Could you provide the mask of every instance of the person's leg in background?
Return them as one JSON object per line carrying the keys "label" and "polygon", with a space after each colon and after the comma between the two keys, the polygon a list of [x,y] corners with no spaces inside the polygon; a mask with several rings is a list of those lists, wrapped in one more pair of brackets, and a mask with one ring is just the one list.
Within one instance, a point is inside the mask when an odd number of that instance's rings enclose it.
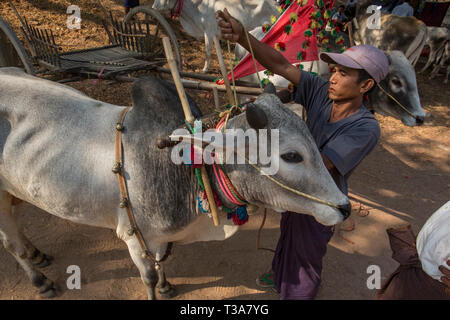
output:
{"label": "person's leg in background", "polygon": [[140,5],[139,2],[139,0],[124,0],[124,8],[125,16],[130,10],[130,9]]}

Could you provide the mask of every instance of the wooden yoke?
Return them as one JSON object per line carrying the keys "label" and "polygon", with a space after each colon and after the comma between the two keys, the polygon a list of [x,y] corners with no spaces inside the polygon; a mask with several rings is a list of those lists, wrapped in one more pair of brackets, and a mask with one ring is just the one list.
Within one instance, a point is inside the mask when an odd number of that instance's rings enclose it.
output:
{"label": "wooden yoke", "polygon": [[190,124],[193,125],[195,119],[192,114],[184,88],[181,82],[181,78],[177,68],[175,57],[174,59],[172,48],[170,43],[170,39],[167,37],[163,37],[163,44],[166,56],[172,76],[176,86],[177,91],[181,101],[182,106],[186,121]]}
{"label": "wooden yoke", "polygon": [[[182,84],[180,75],[173,54],[169,38],[164,36],[163,40],[163,44],[166,56],[171,72],[174,81],[179,95],[186,120],[190,125],[193,125],[195,120],[191,112],[187,97]],[[219,225],[219,221],[217,207],[214,198],[209,178],[207,174],[204,164],[201,168],[201,174],[207,197],[211,211],[212,216],[214,225],[217,226]]]}

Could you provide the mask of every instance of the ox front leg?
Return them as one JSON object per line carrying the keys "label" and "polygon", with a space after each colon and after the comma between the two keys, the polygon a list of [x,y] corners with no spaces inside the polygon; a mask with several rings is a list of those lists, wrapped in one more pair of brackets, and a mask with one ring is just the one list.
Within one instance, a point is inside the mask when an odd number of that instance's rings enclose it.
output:
{"label": "ox front leg", "polygon": [[31,261],[33,265],[39,268],[44,268],[48,266],[52,263],[53,259],[53,257],[43,253],[39,250],[21,233],[20,235],[23,242],[24,243],[27,254],[27,258]]}
{"label": "ox front leg", "polygon": [[212,43],[211,39],[208,35],[207,33],[204,34],[205,42],[205,62],[203,70],[202,68],[202,73],[207,73],[210,67],[211,55]]}
{"label": "ox front leg", "polygon": [[[7,251],[11,253],[24,270],[34,286],[38,288],[40,296],[44,298],[51,298],[56,296],[56,290],[52,281],[47,278],[44,274],[37,270],[33,262],[37,262],[42,255],[20,232],[12,207],[12,196],[8,193],[4,191],[0,191],[0,235],[4,246]],[[40,261],[39,265],[44,259]]]}
{"label": "ox front leg", "polygon": [[[158,282],[156,286],[160,295],[164,298],[171,298],[175,296],[176,292],[175,287],[170,284],[167,280],[165,274],[163,264],[159,262],[158,268],[156,269],[158,276]],[[166,243],[159,246],[156,253],[156,259],[160,262],[166,254],[170,254],[171,248],[171,244]]]}
{"label": "ox front leg", "polygon": [[142,256],[142,249],[139,243],[135,237],[131,237],[125,241],[128,247],[129,252],[132,259],[134,263],[138,269],[140,273],[141,278],[143,282],[147,288],[148,298],[150,300],[156,300],[155,288],[158,281],[158,275],[155,269],[154,263]]}

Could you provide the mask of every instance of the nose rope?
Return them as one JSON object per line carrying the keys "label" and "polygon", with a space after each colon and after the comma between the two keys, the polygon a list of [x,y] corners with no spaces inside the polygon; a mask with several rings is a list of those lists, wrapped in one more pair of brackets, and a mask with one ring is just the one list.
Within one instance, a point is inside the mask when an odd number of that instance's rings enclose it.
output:
{"label": "nose rope", "polygon": [[261,89],[263,89],[262,84],[258,70],[255,57],[254,54],[250,39],[247,31],[243,24],[238,21],[241,25],[243,28],[244,32],[246,36],[246,40],[247,40],[249,46],[250,52],[255,70],[255,72],[257,76],[259,85]]}
{"label": "nose rope", "polygon": [[313,201],[332,207],[337,209],[341,208],[339,206],[332,203],[315,197],[302,192],[292,188],[286,185],[272,177],[266,174],[262,169],[257,166],[253,164],[244,156],[245,160],[249,164],[264,176],[273,182],[281,187],[298,195]]}
{"label": "nose rope", "polygon": [[390,98],[395,102],[405,111],[411,116],[417,120],[419,120],[418,117],[411,112],[396,99],[386,91],[385,91],[383,87],[377,83],[378,88],[379,88]]}

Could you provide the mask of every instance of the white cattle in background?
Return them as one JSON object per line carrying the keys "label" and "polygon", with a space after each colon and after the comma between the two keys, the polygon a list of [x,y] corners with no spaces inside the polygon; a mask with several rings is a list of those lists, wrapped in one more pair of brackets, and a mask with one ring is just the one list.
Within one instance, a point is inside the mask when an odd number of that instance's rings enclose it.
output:
{"label": "white cattle in background", "polygon": [[[249,30],[266,23],[270,23],[271,16],[278,16],[279,14],[276,4],[273,0],[155,0],[152,8],[161,11],[181,7],[181,12],[179,18],[182,26],[187,33],[199,39],[204,36],[206,56],[205,64],[202,72],[207,72],[210,66],[211,48],[214,38],[218,39],[220,35],[215,15],[216,11],[226,8],[232,16],[239,20]],[[183,1],[182,6],[179,6],[179,1]]]}

